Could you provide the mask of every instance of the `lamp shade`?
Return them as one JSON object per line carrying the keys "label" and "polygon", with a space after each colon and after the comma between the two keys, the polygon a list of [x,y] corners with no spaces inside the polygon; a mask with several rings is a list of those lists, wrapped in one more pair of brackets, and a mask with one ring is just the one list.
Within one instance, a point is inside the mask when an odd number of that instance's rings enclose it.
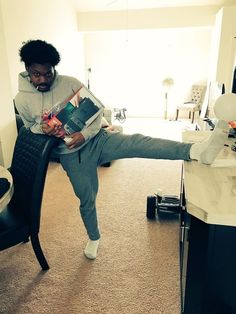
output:
{"label": "lamp shade", "polygon": [[228,93],[220,96],[216,101],[213,108],[214,110],[215,115],[218,119],[227,121],[228,122],[236,120],[236,94],[232,93]]}
{"label": "lamp shade", "polygon": [[174,85],[174,80],[172,78],[168,77],[166,78],[162,81],[162,85],[165,87],[170,87]]}

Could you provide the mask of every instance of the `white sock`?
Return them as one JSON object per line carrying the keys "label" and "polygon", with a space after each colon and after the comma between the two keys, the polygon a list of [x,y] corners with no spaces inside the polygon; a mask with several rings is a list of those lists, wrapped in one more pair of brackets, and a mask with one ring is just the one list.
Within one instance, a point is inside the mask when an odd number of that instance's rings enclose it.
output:
{"label": "white sock", "polygon": [[99,240],[95,240],[95,241],[89,239],[85,248],[84,252],[85,256],[89,259],[95,259],[97,256],[97,252],[99,244]]}
{"label": "white sock", "polygon": [[229,130],[228,123],[222,120],[219,120],[213,131],[209,137],[205,140],[202,142],[193,144],[190,150],[190,158],[198,161],[204,164],[211,164],[215,159],[220,151],[223,147],[228,137],[228,132]]}

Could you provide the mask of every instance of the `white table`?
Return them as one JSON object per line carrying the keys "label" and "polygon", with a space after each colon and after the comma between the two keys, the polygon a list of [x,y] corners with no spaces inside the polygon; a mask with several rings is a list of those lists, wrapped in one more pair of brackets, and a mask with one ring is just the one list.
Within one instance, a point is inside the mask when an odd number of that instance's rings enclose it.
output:
{"label": "white table", "polygon": [[[193,161],[189,162],[185,161],[183,168],[183,190],[184,200],[181,214],[180,243],[181,277],[181,287],[182,305],[184,308],[184,314],[221,313],[236,313],[236,303],[235,292],[236,272],[235,268],[236,262],[236,152],[231,151],[230,146],[235,143],[235,139],[228,139],[225,144],[227,145],[221,151],[212,165],[206,165]],[[210,134],[206,131],[193,132],[189,131],[182,134],[184,142],[199,142]]]}
{"label": "white table", "polygon": [[6,178],[10,183],[10,187],[6,193],[0,198],[0,213],[3,210],[10,201],[12,197],[14,191],[13,180],[10,172],[5,168],[4,167],[0,166],[0,177],[2,178]]}
{"label": "white table", "polygon": [[[192,215],[206,223],[211,224],[234,226],[236,226],[236,153],[231,150],[231,145],[235,143],[235,139],[228,139],[225,146],[219,154],[213,164],[209,166],[201,164],[196,161],[188,162],[184,162],[184,171],[185,193],[188,211]],[[183,132],[183,140],[186,142],[199,142],[209,135],[209,131],[201,131],[197,132],[191,131]]]}

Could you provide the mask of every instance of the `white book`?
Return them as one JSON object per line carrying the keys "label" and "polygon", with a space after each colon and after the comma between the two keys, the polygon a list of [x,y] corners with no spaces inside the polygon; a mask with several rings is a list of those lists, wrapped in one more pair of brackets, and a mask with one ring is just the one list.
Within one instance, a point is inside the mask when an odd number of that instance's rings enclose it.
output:
{"label": "white book", "polygon": [[68,98],[62,102],[58,103],[52,107],[51,111],[47,114],[48,124],[52,126],[56,124],[62,126],[62,133],[63,131],[65,136],[73,133],[78,132],[87,127],[92,123],[103,110],[104,106],[100,100],[84,85],[75,92]]}

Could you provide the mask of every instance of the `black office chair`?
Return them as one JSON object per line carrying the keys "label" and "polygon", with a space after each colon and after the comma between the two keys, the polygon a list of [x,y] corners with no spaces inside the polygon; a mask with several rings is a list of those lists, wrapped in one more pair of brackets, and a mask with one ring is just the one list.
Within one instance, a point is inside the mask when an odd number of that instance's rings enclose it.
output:
{"label": "black office chair", "polygon": [[50,152],[59,140],[57,138],[44,135],[35,134],[23,126],[20,130],[16,142],[13,155],[12,164],[10,170],[13,178],[14,188],[14,194],[9,204],[0,214],[0,250],[4,250],[15,245],[23,242],[27,242],[30,238],[36,257],[43,270],[49,269],[49,266],[41,248],[38,235],[40,227],[41,206],[44,187],[46,174],[48,166]]}

